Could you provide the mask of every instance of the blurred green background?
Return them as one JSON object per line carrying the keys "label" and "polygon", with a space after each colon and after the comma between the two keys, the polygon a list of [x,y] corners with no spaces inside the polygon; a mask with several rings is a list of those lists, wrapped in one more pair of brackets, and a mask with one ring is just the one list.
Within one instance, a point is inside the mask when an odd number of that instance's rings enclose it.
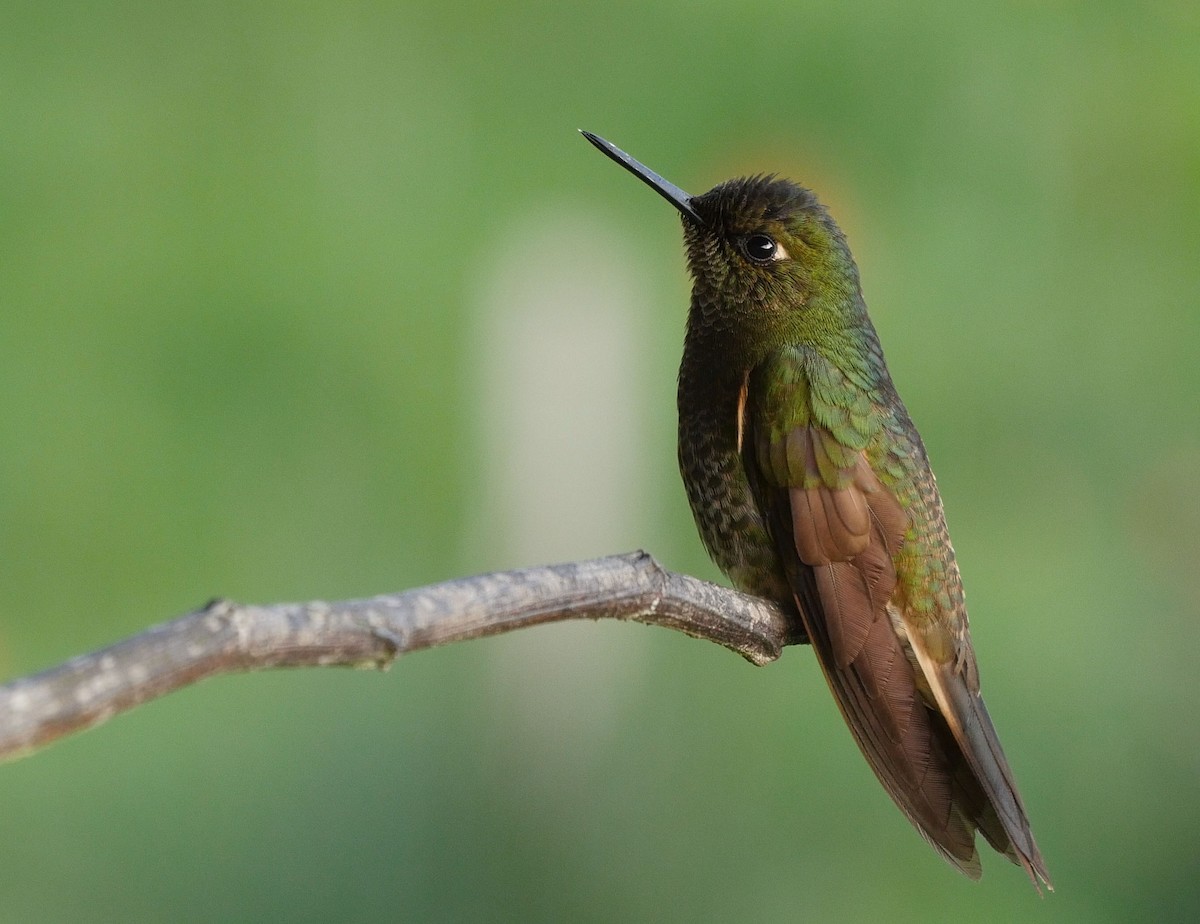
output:
{"label": "blurred green background", "polygon": [[1059,892],[1040,901],[1020,872],[989,853],[980,885],[961,879],[912,832],[859,757],[807,649],[760,670],[713,646],[638,625],[591,623],[534,630],[405,658],[388,674],[314,670],[221,678],[178,693],[0,770],[0,921],[942,921],[1167,922],[1200,920],[1200,727],[1197,704],[1200,509],[1188,487],[1200,469],[1200,47],[1197,3],[527,3],[465,6],[409,0],[401,3],[2,4],[0,26],[0,669],[11,677],[41,669],[223,595],[256,602],[371,595],[480,571],[647,547],[674,569],[716,579],[696,537],[674,466],[674,379],[687,296],[676,213],[574,134],[596,130],[694,193],[739,172],[780,171],[818,189],[848,232],[894,375],[932,453],[965,576],[986,691]]}

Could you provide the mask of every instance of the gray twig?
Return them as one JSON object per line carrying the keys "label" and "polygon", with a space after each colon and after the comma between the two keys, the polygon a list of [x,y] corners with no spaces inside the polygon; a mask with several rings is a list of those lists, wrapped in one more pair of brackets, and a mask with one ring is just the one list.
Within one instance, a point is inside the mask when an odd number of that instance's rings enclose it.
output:
{"label": "gray twig", "polygon": [[342,666],[386,668],[400,654],[540,624],[577,618],[616,618],[663,626],[721,644],[760,666],[777,658],[784,646],[797,640],[787,619],[773,603],[664,569],[645,551],[605,558],[468,577],[398,593],[360,600],[253,606],[217,599],[206,607],[50,669],[0,686],[0,760],[22,756],[65,735],[99,724],[118,713],[212,675],[279,667]]}

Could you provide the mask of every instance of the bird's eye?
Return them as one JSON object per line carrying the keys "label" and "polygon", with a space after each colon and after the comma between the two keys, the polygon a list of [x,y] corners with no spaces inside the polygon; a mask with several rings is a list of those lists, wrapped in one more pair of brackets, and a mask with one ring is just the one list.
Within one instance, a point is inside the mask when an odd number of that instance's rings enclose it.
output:
{"label": "bird's eye", "polygon": [[765,234],[751,234],[743,241],[743,249],[748,259],[756,263],[768,263],[782,258],[783,251],[773,238]]}

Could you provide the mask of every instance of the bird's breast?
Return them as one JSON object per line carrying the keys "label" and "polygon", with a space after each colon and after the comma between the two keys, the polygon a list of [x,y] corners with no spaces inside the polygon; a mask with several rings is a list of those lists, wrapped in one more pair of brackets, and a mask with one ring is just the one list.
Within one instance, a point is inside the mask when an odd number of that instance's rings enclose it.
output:
{"label": "bird's breast", "polygon": [[739,590],[779,600],[791,598],[783,572],[749,482],[743,460],[748,379],[748,371],[696,368],[686,352],[680,375],[678,403],[679,414],[678,459],[687,496],[701,539],[713,560]]}

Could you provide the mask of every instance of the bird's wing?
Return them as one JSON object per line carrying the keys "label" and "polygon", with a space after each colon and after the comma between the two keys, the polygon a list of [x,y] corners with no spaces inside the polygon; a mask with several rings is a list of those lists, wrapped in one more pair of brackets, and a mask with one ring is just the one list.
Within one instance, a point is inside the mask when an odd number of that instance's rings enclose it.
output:
{"label": "bird's wing", "polygon": [[[808,635],[844,717],[869,764],[899,807],[936,849],[971,878],[981,873],[973,836],[977,828],[996,849],[1024,867],[1035,883],[1049,882],[1008,767],[982,700],[964,617],[952,621],[956,633],[940,639],[927,624],[911,620],[898,585],[897,562],[918,514],[881,482],[866,453],[884,426],[879,408],[824,361],[800,351],[785,351],[746,378],[747,397],[739,405],[743,465],[785,570]],[[906,448],[925,462],[919,440]],[[882,471],[903,460],[881,460]],[[924,503],[909,495],[908,504]]]}
{"label": "bird's wing", "polygon": [[743,445],[746,467],[788,575],[808,636],[844,717],[869,764],[901,810],[938,851],[967,875],[977,879],[981,871],[971,819],[979,805],[963,805],[962,761],[951,732],[930,709],[920,687],[918,671],[888,611],[897,580],[893,557],[903,541],[909,521],[899,503],[879,482],[862,452],[843,453],[826,429],[811,420],[785,431],[773,431],[750,414],[746,424],[754,430],[754,440]]}

